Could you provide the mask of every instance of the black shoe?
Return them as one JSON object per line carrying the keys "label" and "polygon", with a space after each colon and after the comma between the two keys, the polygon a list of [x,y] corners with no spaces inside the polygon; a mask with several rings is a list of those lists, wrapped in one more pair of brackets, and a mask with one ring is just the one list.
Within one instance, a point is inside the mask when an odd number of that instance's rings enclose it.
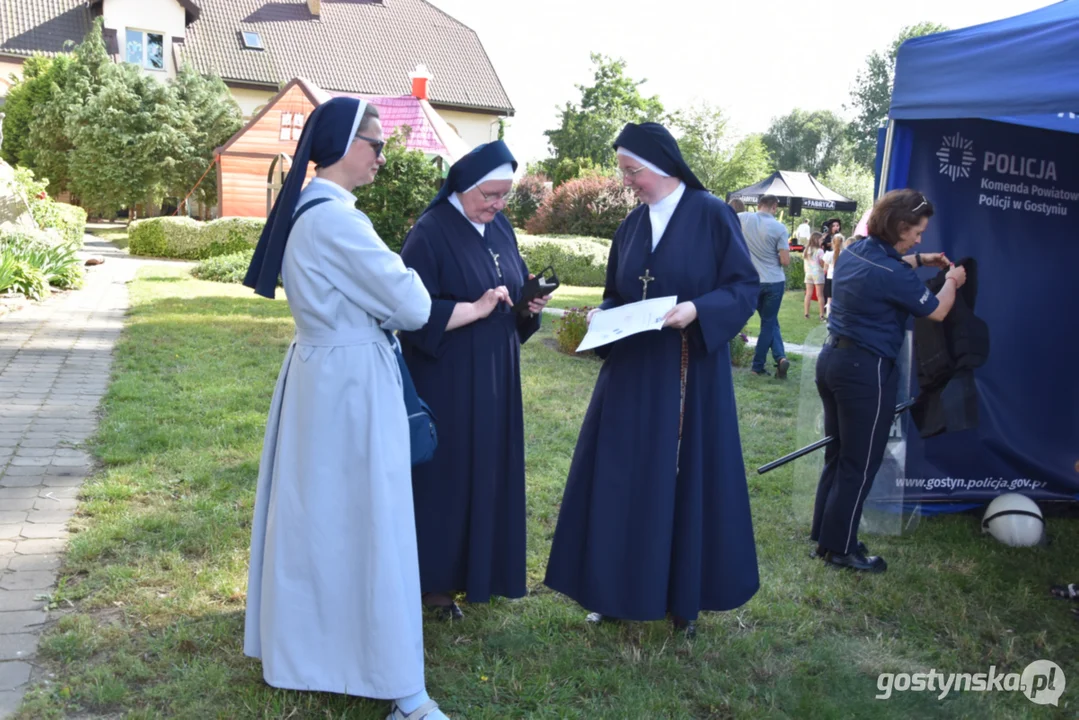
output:
{"label": "black shoe", "polygon": [[887,565],[883,558],[876,556],[868,556],[857,550],[846,555],[841,555],[828,551],[824,557],[824,561],[834,567],[850,569],[863,572],[878,573],[886,571]]}
{"label": "black shoe", "polygon": [[750,370],[751,374],[762,377],[771,377],[771,373],[766,370]]}
{"label": "black shoe", "polygon": [[789,369],[790,365],[789,361],[785,358],[781,358],[777,363],[776,379],[785,380],[787,377],[787,373]]}
{"label": "black shoe", "polygon": [[[828,551],[818,544],[809,554],[810,558],[815,559],[823,559]],[[856,551],[864,555],[868,554],[868,549],[864,542],[859,541]]]}
{"label": "black shoe", "polygon": [[433,612],[442,619],[449,621],[458,621],[463,620],[463,613],[460,608],[454,601],[447,605],[426,605],[425,607]]}
{"label": "black shoe", "polygon": [[697,626],[696,621],[688,621],[684,619],[676,617],[672,617],[672,624],[675,629],[683,631],[686,638],[691,640],[695,638],[697,634]]}

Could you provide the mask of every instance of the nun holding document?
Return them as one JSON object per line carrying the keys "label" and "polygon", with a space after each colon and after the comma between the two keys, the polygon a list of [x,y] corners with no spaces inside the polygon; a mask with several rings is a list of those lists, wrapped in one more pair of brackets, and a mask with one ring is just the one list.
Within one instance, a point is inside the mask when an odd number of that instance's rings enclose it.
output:
{"label": "nun holding document", "polygon": [[[352,188],[373,182],[382,164],[383,133],[376,108],[357,98],[334,98],[315,109],[304,127],[290,171],[264,229],[244,283],[271,299],[280,274],[296,326],[271,402],[257,484],[250,557],[244,652],[262,661],[264,679],[270,686],[295,690],[320,691],[391,700],[389,720],[445,720],[445,716],[426,694],[419,577],[411,484],[411,448],[402,379],[390,330],[417,330],[429,320],[432,300],[419,277],[380,239],[366,215],[356,208]],[[310,160],[316,164],[316,177],[301,191]]]}
{"label": "nun holding document", "polygon": [[675,627],[693,636],[699,611],[733,609],[751,599],[759,584],[747,484],[739,435],[728,341],[739,332],[755,308],[759,282],[733,209],[705,189],[684,161],[674,137],[659,124],[627,124],[615,142],[623,184],[633,189],[643,204],[631,212],[617,230],[610,250],[602,310],[633,322],[633,303],[666,301],[655,330],[628,334],[597,349],[604,360],[582,427],[570,469],[553,543],[545,583],[590,610],[590,623],[614,619],[644,621],[670,617]]}
{"label": "nun holding document", "polygon": [[530,273],[518,250],[513,227],[502,213],[517,164],[502,140],[479,146],[452,166],[444,186],[410,231],[402,250],[403,262],[418,273],[432,297],[431,315],[424,327],[400,334],[405,358],[419,393],[430,406],[439,423],[439,443],[432,461],[413,468],[413,488],[423,602],[436,613],[452,621],[463,617],[454,594],[464,591],[469,602],[484,603],[494,596],[518,598],[526,594],[526,526],[524,437],[519,348],[540,328],[540,315],[548,297],[522,297]]}

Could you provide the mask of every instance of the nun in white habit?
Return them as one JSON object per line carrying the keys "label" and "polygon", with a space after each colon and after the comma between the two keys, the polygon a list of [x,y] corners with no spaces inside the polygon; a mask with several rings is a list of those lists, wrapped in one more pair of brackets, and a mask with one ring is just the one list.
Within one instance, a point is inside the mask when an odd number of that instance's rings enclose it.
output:
{"label": "nun in white habit", "polygon": [[[272,398],[260,466],[253,523],[245,634],[245,654],[262,660],[265,682],[278,688],[339,693],[393,701],[389,720],[442,720],[446,717],[425,692],[419,576],[413,508],[409,435],[400,372],[387,330],[415,330],[427,323],[432,301],[422,282],[378,236],[368,218],[356,208],[352,188],[372,182],[385,159],[378,110],[357,98],[335,98],[314,110],[303,131],[289,175],[268,220],[244,282],[271,299],[280,273],[296,328]],[[317,175],[301,193],[309,161],[316,163]]]}

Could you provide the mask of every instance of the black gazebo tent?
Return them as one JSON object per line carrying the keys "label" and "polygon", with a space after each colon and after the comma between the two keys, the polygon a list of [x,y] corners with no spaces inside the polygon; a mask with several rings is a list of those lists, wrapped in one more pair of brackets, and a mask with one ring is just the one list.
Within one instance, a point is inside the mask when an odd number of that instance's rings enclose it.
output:
{"label": "black gazebo tent", "polygon": [[765,179],[751,186],[727,194],[727,201],[737,198],[747,205],[755,205],[762,195],[776,195],[780,207],[789,208],[791,216],[798,216],[803,209],[843,212],[855,212],[858,203],[827,188],[809,173],[789,171],[777,171]]}

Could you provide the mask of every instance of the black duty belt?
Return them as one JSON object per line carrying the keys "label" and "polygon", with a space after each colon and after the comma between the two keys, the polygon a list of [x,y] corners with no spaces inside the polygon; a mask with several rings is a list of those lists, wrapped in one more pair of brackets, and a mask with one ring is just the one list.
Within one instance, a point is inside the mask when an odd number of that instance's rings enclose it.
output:
{"label": "black duty belt", "polygon": [[845,349],[858,347],[854,341],[847,337],[835,335],[830,335],[825,345],[829,347],[834,347],[838,349]]}

